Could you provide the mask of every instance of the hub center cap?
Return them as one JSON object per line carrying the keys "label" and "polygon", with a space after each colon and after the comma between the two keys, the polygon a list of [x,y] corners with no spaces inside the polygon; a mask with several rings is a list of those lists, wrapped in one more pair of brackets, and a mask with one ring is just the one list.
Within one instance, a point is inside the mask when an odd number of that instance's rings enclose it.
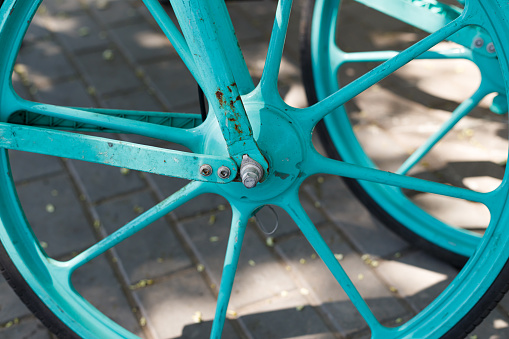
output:
{"label": "hub center cap", "polygon": [[[255,202],[274,198],[280,195],[296,183],[301,176],[300,165],[304,156],[302,140],[307,139],[298,135],[303,133],[298,129],[297,124],[293,123],[291,117],[281,110],[256,103],[245,103],[247,114],[252,127],[254,138],[259,148],[269,164],[268,172],[263,180],[254,187],[247,189],[242,183],[234,182],[218,186],[224,195],[233,198]],[[207,148],[211,150],[217,146],[218,138],[212,138]],[[217,134],[213,130],[211,134]]]}

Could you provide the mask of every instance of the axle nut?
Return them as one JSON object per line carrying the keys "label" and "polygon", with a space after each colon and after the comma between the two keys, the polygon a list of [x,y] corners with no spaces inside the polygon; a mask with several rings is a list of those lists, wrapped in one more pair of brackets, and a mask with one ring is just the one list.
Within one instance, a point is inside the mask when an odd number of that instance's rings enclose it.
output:
{"label": "axle nut", "polygon": [[256,185],[261,179],[263,175],[263,169],[259,163],[252,159],[248,155],[244,155],[241,165],[240,172],[241,179],[245,187],[249,189],[255,187]]}

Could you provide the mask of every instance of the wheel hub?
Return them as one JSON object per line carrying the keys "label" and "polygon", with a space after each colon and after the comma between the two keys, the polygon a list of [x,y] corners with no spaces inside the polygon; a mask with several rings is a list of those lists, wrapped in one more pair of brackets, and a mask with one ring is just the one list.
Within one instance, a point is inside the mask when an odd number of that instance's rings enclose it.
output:
{"label": "wheel hub", "polygon": [[[246,202],[259,202],[278,197],[296,184],[302,176],[300,166],[305,154],[302,140],[307,140],[289,115],[282,110],[272,107],[265,106],[260,103],[244,103],[249,120],[252,126],[254,138],[260,150],[269,164],[268,172],[256,186],[248,189],[241,182],[234,182],[223,185],[218,185],[221,194],[234,199],[240,199]],[[225,149],[225,144],[216,122],[214,129],[209,129],[209,136],[206,141],[205,152],[212,153],[218,149]]]}

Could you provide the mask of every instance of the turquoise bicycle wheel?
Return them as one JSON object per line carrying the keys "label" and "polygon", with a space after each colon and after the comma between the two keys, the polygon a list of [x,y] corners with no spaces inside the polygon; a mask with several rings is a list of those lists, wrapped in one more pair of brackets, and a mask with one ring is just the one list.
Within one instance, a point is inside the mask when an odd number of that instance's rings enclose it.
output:
{"label": "turquoise bicycle wheel", "polygon": [[[372,45],[360,51],[346,52],[340,49],[338,40],[363,22],[362,18],[353,19],[347,5],[355,5],[358,14],[365,8],[371,21],[381,20],[391,27],[385,31],[381,27],[377,37],[384,39],[384,35],[401,36],[422,36],[462,13],[463,7],[431,2],[425,6],[395,2],[379,4],[369,1],[335,1],[324,3],[320,1],[308,1],[308,10],[303,12],[301,31],[303,36],[301,50],[306,91],[310,104],[319,101],[338,90],[340,81],[347,81],[344,69],[354,73],[354,67],[359,65],[371,67],[377,62],[381,62],[396,52]],[[481,100],[490,93],[496,93],[505,102],[506,90],[495,49],[488,52],[488,48],[494,46],[489,35],[481,28],[476,26],[477,34],[467,42],[457,35],[450,38],[458,45],[448,44],[434,55],[430,53],[418,57],[421,63],[414,67],[427,70],[421,78],[399,81],[405,83],[400,89],[401,96],[416,96],[415,92],[421,91],[415,84],[440,75],[432,71],[433,65],[438,64],[441,70],[454,68],[460,58],[467,66],[474,69],[472,78],[465,77],[463,81],[474,83],[474,95],[461,98],[454,111],[417,144],[403,147],[414,147],[407,155],[387,150],[388,156],[401,157],[387,168],[383,168],[404,175],[420,164],[428,165],[425,156],[432,152],[448,135],[454,127],[477,107]],[[412,198],[412,193],[369,182],[346,179],[346,183],[367,209],[392,230],[407,240],[457,267],[461,267],[475,250],[482,234],[482,227],[462,227],[461,222],[454,223],[432,213]],[[329,116],[317,127],[329,156],[351,163],[376,168],[380,165],[376,158],[382,146],[365,144],[354,129],[363,123],[358,114],[368,116],[373,113],[368,110],[359,113],[360,108],[345,105]],[[430,124],[424,116],[427,112],[422,110],[420,118],[404,118],[412,108],[406,107],[398,114],[394,112],[399,108],[388,109],[387,117],[375,113],[369,122],[378,129],[377,124],[384,126],[383,119],[399,120],[414,119],[416,124]],[[435,176],[436,180],[463,187],[462,177],[454,182],[444,180],[442,174],[450,170],[446,164],[439,168],[415,171],[409,175]],[[501,156],[491,163],[482,158],[479,159],[496,168],[501,176],[506,158],[505,154],[506,140],[502,140]],[[504,107],[496,113],[484,113],[483,118],[500,120],[500,126],[505,127]],[[422,126],[407,124],[396,128],[408,130],[407,137],[418,134]],[[402,146],[378,139],[373,135],[371,144],[387,144],[382,147],[397,149]],[[476,147],[466,141],[462,149],[457,148],[451,152],[475,153]],[[437,202],[432,204],[443,209],[454,209],[454,201]],[[473,207],[467,204],[455,208],[456,216]],[[385,105],[405,106],[405,103],[396,103],[386,96]],[[430,103],[420,103],[431,113]],[[378,96],[373,95],[363,100],[378,100]],[[436,96],[436,90],[432,95],[425,92],[422,96]],[[349,111],[357,111],[357,118],[352,116]],[[475,163],[471,156],[465,163]],[[450,155],[437,154],[447,160]],[[374,34],[371,30],[362,37],[367,40],[366,34]],[[446,84],[443,89],[445,93],[449,90]],[[451,141],[458,142],[460,135]],[[469,128],[465,133],[474,133]],[[342,22],[349,21],[350,26]],[[452,101],[447,106],[455,105]],[[443,83],[448,80],[437,80]]]}
{"label": "turquoise bicycle wheel", "polygon": [[[509,218],[507,203],[509,188],[507,174],[496,190],[485,193],[379,170],[360,162],[342,162],[319,154],[312,143],[312,133],[317,123],[325,117],[337,120],[336,109],[404,64],[424,53],[441,41],[464,28],[475,26],[487,31],[496,49],[501,71],[505,78],[509,73],[509,50],[502,42],[509,41],[509,5],[502,1],[468,1],[462,14],[399,54],[394,52],[385,64],[308,108],[296,109],[284,103],[277,89],[278,74],[292,1],[279,1],[265,68],[260,83],[255,87],[241,59],[234,56],[240,50],[225,16],[226,10],[222,1],[174,0],[172,4],[183,33],[176,28],[156,0],[146,0],[145,4],[168,35],[207,96],[210,114],[202,124],[198,114],[191,116],[195,124],[186,128],[165,125],[153,115],[150,122],[128,118],[128,112],[79,109],[32,102],[20,98],[14,91],[11,78],[17,54],[28,26],[41,1],[5,1],[0,13],[0,45],[13,47],[0,54],[0,128],[2,132],[0,162],[0,261],[3,274],[35,315],[60,337],[103,338],[132,338],[136,336],[103,314],[77,292],[71,278],[75,270],[112,248],[181,205],[207,192],[224,196],[232,208],[232,223],[211,337],[220,338],[222,331],[244,234],[249,219],[264,205],[274,205],[284,209],[295,222],[346,294],[369,328],[373,338],[463,338],[479,324],[508,289],[509,234],[506,228]],[[442,195],[485,204],[491,214],[490,223],[482,237],[477,237],[468,261],[448,286],[426,307],[405,323],[388,325],[379,321],[305,211],[299,198],[299,188],[306,179],[317,174],[335,175],[380,184],[388,191],[406,189]],[[57,260],[47,255],[28,222],[16,191],[9,164],[8,149],[47,154],[72,159],[79,159],[191,180],[190,184],[98,242],[67,260]],[[81,126],[134,133],[184,145],[194,153],[178,152],[87,135]],[[327,5],[333,2],[320,1],[314,6]],[[315,10],[320,15],[334,12]],[[35,120],[39,127],[28,124]],[[36,115],[41,119],[28,119]]]}

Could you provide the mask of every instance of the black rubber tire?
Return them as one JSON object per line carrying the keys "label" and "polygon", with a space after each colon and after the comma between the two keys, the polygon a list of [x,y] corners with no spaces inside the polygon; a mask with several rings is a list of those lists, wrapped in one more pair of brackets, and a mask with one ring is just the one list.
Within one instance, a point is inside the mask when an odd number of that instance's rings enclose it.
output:
{"label": "black rubber tire", "polygon": [[[437,245],[418,235],[396,220],[369,195],[356,180],[348,178],[342,178],[349,189],[355,196],[367,209],[371,213],[386,226],[395,233],[411,244],[424,250],[428,253],[452,265],[457,268],[461,268],[469,258],[445,249]],[[300,26],[300,57],[302,77],[309,106],[315,104],[318,100],[315,88],[312,66],[312,58],[310,46],[311,32],[311,25],[315,0],[307,0],[302,12]],[[335,148],[326,126],[323,121],[317,124],[316,129],[323,147],[329,156],[334,159],[341,160],[341,156]]]}
{"label": "black rubber tire", "polygon": [[19,272],[11,260],[1,243],[0,244],[0,272],[13,290],[27,307],[42,323],[47,328],[60,339],[80,339],[80,337],[65,325],[55,314],[51,312],[29,286]]}
{"label": "black rubber tire", "polygon": [[483,296],[471,310],[450,330],[441,339],[451,339],[464,338],[483,322],[483,321],[497,305],[507,292],[509,289],[509,260],[508,260],[495,280]]}

